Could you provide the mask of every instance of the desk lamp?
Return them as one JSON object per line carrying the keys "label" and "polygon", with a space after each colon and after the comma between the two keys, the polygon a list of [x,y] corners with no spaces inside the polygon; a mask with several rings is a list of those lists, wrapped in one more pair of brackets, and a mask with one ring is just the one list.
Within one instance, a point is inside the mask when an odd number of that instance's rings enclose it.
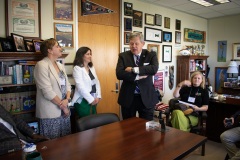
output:
{"label": "desk lamp", "polygon": [[228,66],[228,71],[227,69],[228,77],[229,78],[237,78],[238,76],[238,67],[236,62],[234,61],[230,61],[230,64]]}

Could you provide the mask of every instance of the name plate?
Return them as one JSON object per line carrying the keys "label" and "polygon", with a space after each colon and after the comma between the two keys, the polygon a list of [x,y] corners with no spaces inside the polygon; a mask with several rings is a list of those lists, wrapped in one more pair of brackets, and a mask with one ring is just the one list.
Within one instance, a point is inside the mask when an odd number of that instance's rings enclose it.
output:
{"label": "name plate", "polygon": [[12,84],[12,76],[10,75],[11,76],[7,75],[9,76],[0,76],[0,83],[1,85],[8,84]]}

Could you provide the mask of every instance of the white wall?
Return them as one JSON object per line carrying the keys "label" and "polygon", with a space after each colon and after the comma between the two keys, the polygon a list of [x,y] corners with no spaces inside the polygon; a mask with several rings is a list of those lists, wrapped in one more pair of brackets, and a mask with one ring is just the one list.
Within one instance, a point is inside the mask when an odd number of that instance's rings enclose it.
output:
{"label": "white wall", "polygon": [[[232,44],[235,43],[240,43],[240,14],[238,15],[237,15],[212,19],[208,21],[208,43],[209,49],[208,47],[210,58],[209,56],[208,62],[210,69],[209,77],[213,87],[215,86],[215,67],[227,67],[233,57],[232,56]],[[227,53],[226,62],[217,62],[218,45],[218,41],[222,41],[224,40],[228,41],[227,42]],[[239,66],[240,65],[240,61],[238,61]]]}
{"label": "white wall", "polygon": [[[161,29],[164,31],[172,32],[172,42],[170,42],[166,43],[166,42],[161,43],[147,42],[147,40],[144,47],[145,49],[147,48],[147,44],[158,44],[160,45],[159,62],[159,68],[160,70],[165,69],[166,65],[169,68],[170,65],[174,65],[174,70],[175,68],[174,75],[174,85],[172,90],[169,89],[168,84],[169,77],[165,77],[165,93],[163,99],[163,103],[167,103],[169,99],[173,97],[172,94],[174,89],[176,85],[176,55],[178,55],[179,50],[183,49],[187,45],[197,45],[197,43],[193,43],[185,42],[183,40],[184,32],[184,28],[187,28],[194,29],[202,31],[206,31],[207,36],[208,35],[208,31],[207,30],[208,24],[206,19],[205,19],[190,15],[180,12],[166,8],[161,7],[138,1],[139,0],[123,0],[122,2],[122,6],[124,6],[124,2],[134,3],[133,4],[133,9],[135,10],[142,11],[143,13],[143,27],[141,28],[137,27],[133,27],[133,31],[141,31],[144,35],[144,27],[146,26],[147,27]],[[145,13],[156,15],[154,14],[158,14],[162,15],[162,26],[157,26],[145,25],[145,18]],[[162,45],[172,45],[172,62],[170,63],[163,63],[162,60]],[[181,44],[175,44],[175,23],[176,19],[182,20],[181,21]],[[122,35],[122,42],[121,40],[122,51],[124,51],[124,47],[129,47],[126,45],[124,45],[124,39],[123,35],[124,31],[124,17],[126,17],[130,18],[132,17],[124,16],[124,7],[122,7],[122,18],[121,16],[122,23],[121,27],[122,27],[121,31]],[[170,19],[170,29],[168,29],[164,28],[164,17],[169,17]],[[208,46],[208,39],[206,39],[206,46],[205,44],[206,49],[205,49],[207,56],[208,54],[208,50],[207,52]]]}

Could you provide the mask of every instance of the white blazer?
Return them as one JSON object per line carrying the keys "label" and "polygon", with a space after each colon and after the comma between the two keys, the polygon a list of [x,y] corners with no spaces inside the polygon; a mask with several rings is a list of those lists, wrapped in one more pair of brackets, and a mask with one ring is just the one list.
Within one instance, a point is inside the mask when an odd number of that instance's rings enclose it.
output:
{"label": "white blazer", "polygon": [[90,105],[94,100],[94,98],[90,93],[92,89],[92,84],[95,83],[96,85],[96,96],[97,98],[101,98],[101,89],[99,81],[94,67],[90,67],[90,70],[95,78],[95,80],[93,81],[91,80],[89,75],[85,68],[84,67],[74,66],[73,71],[73,77],[75,81],[75,90],[74,95],[72,101],[72,105],[74,105],[74,103],[78,103],[80,104],[83,98],[87,100]]}

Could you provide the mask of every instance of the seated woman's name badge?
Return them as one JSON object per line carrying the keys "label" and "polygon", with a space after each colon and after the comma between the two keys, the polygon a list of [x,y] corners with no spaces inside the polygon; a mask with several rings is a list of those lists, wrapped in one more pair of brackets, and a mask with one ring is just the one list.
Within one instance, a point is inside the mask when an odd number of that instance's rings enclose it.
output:
{"label": "seated woman's name badge", "polygon": [[188,100],[188,102],[194,103],[195,102],[195,98],[193,97],[189,97]]}

